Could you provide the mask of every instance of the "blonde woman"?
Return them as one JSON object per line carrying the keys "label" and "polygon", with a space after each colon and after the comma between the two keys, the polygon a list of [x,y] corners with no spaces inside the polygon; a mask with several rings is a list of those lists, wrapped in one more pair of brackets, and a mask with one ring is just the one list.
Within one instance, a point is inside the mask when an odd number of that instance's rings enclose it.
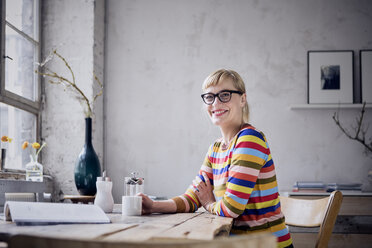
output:
{"label": "blonde woman", "polygon": [[277,236],[278,247],[293,247],[291,238],[284,222],[284,217],[281,211],[276,177],[275,168],[266,137],[263,133],[248,123],[249,110],[244,82],[238,73],[232,70],[221,69],[208,76],[203,84],[203,90],[202,99],[205,104],[205,108],[213,124],[219,127],[222,137],[216,140],[209,148],[198,175],[184,194],[166,201],[153,201],[143,194],[143,214],[160,213],[191,212],[195,211],[202,206],[213,214],[234,218],[231,234],[243,234],[266,230],[270,231]]}

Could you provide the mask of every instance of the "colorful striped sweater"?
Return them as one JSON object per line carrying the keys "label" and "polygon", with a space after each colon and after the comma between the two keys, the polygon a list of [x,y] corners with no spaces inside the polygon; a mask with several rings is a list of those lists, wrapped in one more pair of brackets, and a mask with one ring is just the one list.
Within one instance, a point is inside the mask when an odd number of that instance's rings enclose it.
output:
{"label": "colorful striped sweater", "polygon": [[263,133],[259,131],[247,123],[238,133],[231,142],[227,148],[222,146],[221,140],[217,140],[209,149],[205,159],[197,177],[183,195],[173,198],[176,203],[178,212],[192,212],[198,209],[201,205],[197,197],[194,192],[197,185],[204,180],[202,173],[205,172],[214,188],[214,193],[216,201],[209,210],[214,214],[234,218],[233,228],[231,232],[234,234],[240,234],[257,231],[269,230],[275,234],[278,238],[278,247],[292,247],[292,240],[284,222],[284,217],[281,211],[276,177],[275,168],[267,141]]}

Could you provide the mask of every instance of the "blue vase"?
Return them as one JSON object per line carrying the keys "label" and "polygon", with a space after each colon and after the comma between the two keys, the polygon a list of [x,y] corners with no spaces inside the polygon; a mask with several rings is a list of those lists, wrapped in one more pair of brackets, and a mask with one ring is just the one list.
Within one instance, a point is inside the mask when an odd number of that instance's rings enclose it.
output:
{"label": "blue vase", "polygon": [[97,193],[96,184],[96,178],[101,176],[101,168],[99,160],[97,155],[93,148],[92,141],[92,118],[85,118],[85,143],[83,148],[79,155],[75,165],[74,175],[76,188],[81,195],[88,195],[93,196]]}

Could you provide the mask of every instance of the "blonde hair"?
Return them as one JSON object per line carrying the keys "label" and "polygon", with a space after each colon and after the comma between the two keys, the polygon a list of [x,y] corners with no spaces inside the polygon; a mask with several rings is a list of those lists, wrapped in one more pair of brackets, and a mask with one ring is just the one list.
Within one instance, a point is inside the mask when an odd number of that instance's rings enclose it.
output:
{"label": "blonde hair", "polygon": [[[205,91],[209,87],[218,85],[220,82],[226,79],[231,79],[235,88],[239,91],[243,93],[246,93],[245,85],[244,82],[241,77],[238,73],[232,70],[222,69],[220,69],[212,73],[205,79],[203,84],[202,86],[202,90]],[[247,123],[248,123],[249,119],[249,106],[247,100],[243,108],[243,121]]]}

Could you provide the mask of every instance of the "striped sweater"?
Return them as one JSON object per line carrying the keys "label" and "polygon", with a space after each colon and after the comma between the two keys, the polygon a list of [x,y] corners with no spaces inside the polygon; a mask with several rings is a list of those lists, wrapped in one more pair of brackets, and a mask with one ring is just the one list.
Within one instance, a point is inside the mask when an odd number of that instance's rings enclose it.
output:
{"label": "striped sweater", "polygon": [[250,233],[256,231],[269,230],[278,237],[278,247],[292,247],[292,240],[284,222],[284,217],[281,211],[276,177],[275,168],[267,141],[263,133],[254,128],[253,126],[246,124],[238,133],[231,142],[228,147],[223,147],[221,139],[216,141],[209,149],[198,175],[191,185],[183,195],[173,198],[176,203],[178,212],[192,212],[198,209],[201,205],[197,197],[194,192],[197,185],[204,180],[202,173],[206,173],[213,187],[216,201],[209,210],[214,214],[234,218],[232,233],[237,234]]}

